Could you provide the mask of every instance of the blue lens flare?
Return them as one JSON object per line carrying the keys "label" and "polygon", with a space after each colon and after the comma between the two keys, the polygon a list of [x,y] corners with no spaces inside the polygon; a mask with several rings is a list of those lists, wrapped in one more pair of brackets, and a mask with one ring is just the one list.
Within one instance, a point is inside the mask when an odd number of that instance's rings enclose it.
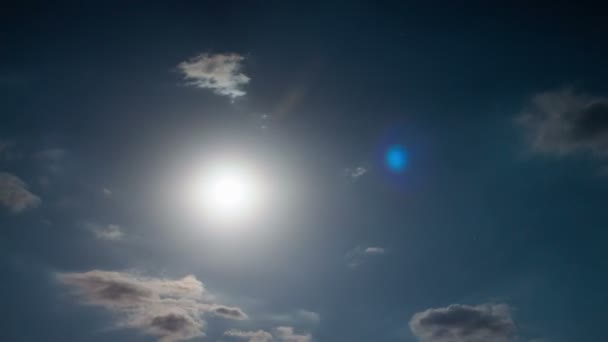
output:
{"label": "blue lens flare", "polygon": [[385,161],[389,169],[393,172],[399,173],[404,172],[408,165],[409,157],[407,151],[403,147],[399,145],[394,145],[387,150],[385,154]]}

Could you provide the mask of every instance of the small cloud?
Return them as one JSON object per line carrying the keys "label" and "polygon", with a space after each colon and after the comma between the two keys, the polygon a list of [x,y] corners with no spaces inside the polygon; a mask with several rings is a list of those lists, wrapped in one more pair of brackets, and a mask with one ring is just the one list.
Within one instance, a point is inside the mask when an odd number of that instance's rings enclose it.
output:
{"label": "small cloud", "polygon": [[103,195],[108,196],[108,197],[112,195],[112,191],[110,189],[106,188],[102,188],[102,191]]}
{"label": "small cloud", "polygon": [[263,330],[253,331],[230,330],[226,332],[223,335],[237,338],[246,340],[249,342],[271,342],[273,339],[273,335],[268,332]]}
{"label": "small cloud", "polygon": [[29,191],[26,183],[19,178],[11,174],[0,172],[0,203],[12,211],[17,213],[29,208],[36,207],[41,202],[40,198]]}
{"label": "small cloud", "polygon": [[4,152],[6,150],[11,146],[11,143],[6,141],[0,141],[0,154]]}
{"label": "small cloud", "polygon": [[365,175],[368,171],[367,169],[361,166],[357,166],[359,167],[352,168],[348,168],[344,169],[344,174],[350,178],[354,181],[358,180],[360,178]]}
{"label": "small cloud", "polygon": [[296,334],[293,327],[283,326],[274,329],[274,334],[276,338],[277,336],[278,341],[291,342],[311,342],[312,338],[311,334]]}
{"label": "small cloud", "polygon": [[37,159],[43,160],[51,162],[58,162],[62,160],[67,156],[67,151],[64,149],[56,148],[52,148],[50,149],[46,149],[38,152],[33,156]]}
{"label": "small cloud", "polygon": [[179,70],[184,74],[184,78],[192,85],[201,88],[209,89],[213,90],[216,94],[228,96],[233,99],[247,94],[240,87],[250,82],[250,78],[241,72],[244,57],[238,54],[210,54],[204,53],[183,62],[178,65]]}
{"label": "small cloud", "polygon": [[352,268],[357,268],[363,263],[365,259],[376,256],[384,255],[388,253],[387,249],[383,247],[373,246],[365,247],[357,246],[346,254],[346,258],[348,262],[348,266]]}
{"label": "small cloud", "polygon": [[517,119],[517,123],[523,128],[528,142],[533,152],[549,155],[562,156],[584,153],[600,158],[608,158],[608,98],[579,93],[568,89],[541,93],[534,96]]}
{"label": "small cloud", "polygon": [[247,316],[241,309],[232,307],[222,306],[217,306],[212,308],[212,311],[215,315],[226,318],[238,320],[243,320],[248,318]]}
{"label": "small cloud", "polygon": [[223,335],[237,338],[251,342],[312,342],[312,337],[310,333],[300,334],[294,332],[294,328],[289,326],[281,326],[274,329],[272,333],[263,330],[251,331],[230,330],[224,333]]}
{"label": "small cloud", "polygon": [[319,314],[316,312],[301,309],[292,312],[280,314],[273,314],[268,316],[269,320],[283,324],[298,325],[313,326],[319,324],[321,318]]}
{"label": "small cloud", "polygon": [[86,223],[85,226],[94,234],[97,239],[106,240],[122,240],[124,237],[124,233],[119,225],[114,224],[110,224],[103,226],[98,224],[90,223]]}
{"label": "small cloud", "polygon": [[386,251],[384,248],[380,247],[368,247],[364,250],[364,254],[369,255],[381,255],[386,253]]}
{"label": "small cloud", "polygon": [[319,313],[311,311],[303,310],[297,310],[297,315],[305,321],[309,322],[313,324],[319,324],[321,318],[320,317]]}
{"label": "small cloud", "polygon": [[476,306],[453,304],[447,307],[430,309],[415,314],[409,322],[409,326],[413,334],[422,342],[507,342],[514,341],[516,328],[510,313],[510,307],[505,304],[484,304]]}
{"label": "small cloud", "polygon": [[208,302],[209,295],[200,281],[192,275],[176,280],[160,278],[143,277],[131,272],[116,272],[93,270],[88,272],[78,273],[57,273],[58,282],[73,290],[74,294],[83,304],[105,308],[119,317],[116,327],[137,329],[148,335],[157,336],[161,342],[167,342],[180,341],[205,336],[204,329],[207,323],[200,317],[206,313],[213,313],[219,306]]}

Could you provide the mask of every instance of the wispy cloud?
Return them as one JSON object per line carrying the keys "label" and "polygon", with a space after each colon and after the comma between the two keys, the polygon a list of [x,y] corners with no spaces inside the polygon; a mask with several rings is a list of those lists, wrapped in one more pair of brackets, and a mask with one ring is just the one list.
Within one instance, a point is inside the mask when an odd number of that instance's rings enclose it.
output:
{"label": "wispy cloud", "polygon": [[102,307],[118,315],[120,319],[117,323],[118,327],[138,329],[147,334],[158,337],[161,342],[168,342],[185,340],[205,335],[204,330],[206,323],[202,318],[205,313],[232,319],[246,319],[247,315],[239,309],[213,303],[203,285],[197,278],[191,275],[175,280],[159,278],[144,277],[131,272],[113,272],[96,270],[82,273],[61,273],[57,274],[58,281],[73,290],[75,295],[85,304]]}
{"label": "wispy cloud", "polygon": [[514,341],[515,335],[515,325],[512,319],[509,306],[505,304],[485,304],[474,306],[452,304],[447,307],[430,309],[417,313],[411,318],[409,325],[412,332],[422,342],[507,342]]}
{"label": "wispy cloud", "polygon": [[355,181],[365,175],[368,171],[365,167],[361,166],[356,166],[358,167],[344,169],[344,171],[345,175]]}
{"label": "wispy cloud", "polygon": [[251,331],[229,330],[224,335],[241,339],[246,340],[249,342],[312,342],[312,335],[309,333],[300,334],[295,332],[294,328],[289,326],[281,326],[274,329],[272,333],[263,330]]}
{"label": "wispy cloud", "polygon": [[122,229],[119,225],[113,224],[103,225],[95,223],[89,222],[84,223],[84,227],[93,233],[97,239],[106,240],[119,240],[123,239],[125,235]]}
{"label": "wispy cloud", "polygon": [[178,65],[179,70],[184,74],[184,78],[191,85],[201,88],[209,89],[213,90],[216,94],[228,96],[234,99],[247,93],[240,88],[249,82],[250,78],[241,72],[242,66],[243,56],[234,53],[226,54],[210,54],[204,53],[183,62]]}
{"label": "wispy cloud", "polygon": [[271,342],[273,339],[273,335],[268,332],[263,330],[253,331],[228,330],[230,331],[225,332],[224,335],[227,336],[243,339],[249,342]]}
{"label": "wispy cloud", "polygon": [[11,143],[6,141],[0,141],[0,154],[4,152],[10,145],[11,147]]}
{"label": "wispy cloud", "polygon": [[379,247],[368,247],[364,250],[364,254],[367,255],[379,255],[386,254],[386,252],[385,248]]}
{"label": "wispy cloud", "polygon": [[388,253],[387,249],[383,247],[375,246],[361,247],[363,246],[357,246],[346,254],[346,258],[348,263],[348,266],[352,268],[356,268],[362,264],[365,259],[370,257],[384,255]]}
{"label": "wispy cloud", "polygon": [[48,149],[42,150],[34,154],[34,157],[37,159],[53,162],[57,162],[62,160],[63,159],[67,156],[67,152],[65,149],[57,148],[52,148]]}
{"label": "wispy cloud", "polygon": [[11,174],[0,172],[0,203],[14,212],[20,212],[26,209],[36,207],[41,202],[40,198],[29,191],[26,183],[19,178]]}
{"label": "wispy cloud", "polygon": [[532,151],[539,153],[558,156],[570,155],[580,152],[603,158],[608,157],[608,98],[579,93],[569,89],[545,92],[534,96],[517,119],[517,123],[523,128]]}
{"label": "wispy cloud", "polygon": [[279,324],[299,325],[312,326],[319,324],[321,318],[319,313],[307,310],[301,309],[290,312],[279,314],[273,314],[268,316],[268,319],[275,322]]}

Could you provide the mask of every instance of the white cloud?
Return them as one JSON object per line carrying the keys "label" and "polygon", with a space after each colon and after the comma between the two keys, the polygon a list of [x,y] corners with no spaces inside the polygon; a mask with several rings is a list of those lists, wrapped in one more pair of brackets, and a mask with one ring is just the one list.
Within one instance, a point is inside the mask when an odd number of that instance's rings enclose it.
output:
{"label": "white cloud", "polygon": [[312,337],[309,333],[303,335],[294,333],[294,328],[292,327],[282,326],[284,327],[279,327],[274,330],[274,334],[278,341],[285,342],[308,342],[312,341]]}
{"label": "white cloud", "polygon": [[247,94],[240,87],[250,82],[250,78],[241,72],[243,57],[237,54],[210,54],[204,53],[190,59],[179,64],[178,67],[184,75],[184,78],[192,85],[201,88],[211,89],[217,94],[228,96],[233,99]]}
{"label": "white cloud", "polygon": [[409,325],[412,332],[422,342],[509,342],[515,340],[515,325],[512,319],[509,306],[505,304],[484,304],[476,306],[453,304],[443,308],[434,308],[417,313],[411,318]]}
{"label": "white cloud", "polygon": [[103,240],[120,240],[124,238],[124,233],[119,225],[114,224],[110,224],[103,226],[98,224],[90,223],[86,223],[85,226],[94,234],[96,238]]}
{"label": "white cloud", "polygon": [[585,152],[597,157],[608,158],[608,98],[575,93],[570,89],[558,91],[546,92],[535,95],[517,119],[517,123],[523,128],[532,151],[549,155],[563,156],[581,152]]}
{"label": "white cloud", "polygon": [[19,178],[11,174],[0,172],[0,204],[4,205],[14,212],[20,212],[26,209],[36,207],[41,202],[40,198],[29,191],[26,183]]}
{"label": "white cloud", "polygon": [[113,272],[97,270],[81,273],[57,273],[57,278],[60,283],[71,288],[84,304],[102,307],[116,314],[121,318],[117,323],[118,327],[138,329],[147,334],[158,337],[159,341],[166,342],[180,341],[203,336],[206,323],[201,316],[205,314],[219,315],[226,318],[237,319],[244,319],[248,317],[239,309],[212,303],[209,295],[200,281],[192,275],[176,280],[158,278],[144,277],[128,272]]}
{"label": "white cloud", "polygon": [[294,332],[294,328],[289,326],[281,326],[274,329],[272,334],[264,330],[252,331],[248,331],[230,330],[225,333],[226,336],[234,337],[252,342],[312,342],[312,337],[310,333],[300,334]]}
{"label": "white cloud", "polygon": [[344,171],[345,175],[356,181],[357,180],[366,174],[368,171],[365,167],[359,166],[358,166],[354,168],[346,168]]}
{"label": "white cloud", "polygon": [[381,255],[386,253],[386,252],[385,248],[379,247],[367,247],[364,252],[364,254],[369,255]]}
{"label": "white cloud", "polygon": [[247,340],[249,342],[271,342],[273,338],[272,334],[268,332],[262,330],[254,331],[247,331],[231,330],[224,333],[224,335],[238,338]]}
{"label": "white cloud", "polygon": [[275,322],[279,322],[280,324],[299,325],[313,326],[319,324],[321,318],[319,313],[302,309],[290,312],[278,314],[273,314],[268,316],[267,319]]}
{"label": "white cloud", "polygon": [[384,255],[388,253],[385,247],[373,246],[365,247],[357,246],[346,254],[346,258],[348,262],[348,266],[352,268],[356,268],[361,265],[365,259],[370,257]]}

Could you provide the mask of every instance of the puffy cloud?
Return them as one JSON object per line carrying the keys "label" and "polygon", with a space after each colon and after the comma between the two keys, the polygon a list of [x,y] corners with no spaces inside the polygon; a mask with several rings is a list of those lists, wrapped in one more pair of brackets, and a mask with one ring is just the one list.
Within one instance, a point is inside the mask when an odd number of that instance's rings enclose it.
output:
{"label": "puffy cloud", "polygon": [[192,85],[202,88],[211,89],[217,94],[229,96],[233,99],[247,94],[240,87],[249,82],[250,78],[241,72],[243,57],[237,54],[208,54],[204,53],[192,58],[179,64],[178,67],[183,74],[185,79]]}
{"label": "puffy cloud", "polygon": [[517,120],[525,132],[528,141],[535,152],[560,156],[583,152],[602,158],[608,157],[608,98],[575,93],[570,89],[542,93],[534,96]]}
{"label": "puffy cloud", "polygon": [[409,322],[410,329],[418,338],[422,342],[506,342],[513,341],[515,336],[515,326],[512,320],[509,307],[505,304],[484,304],[476,306],[453,304],[443,308],[429,309],[415,314]]}
{"label": "puffy cloud", "polygon": [[41,202],[40,198],[29,191],[26,183],[19,178],[11,174],[0,172],[0,204],[4,205],[14,212],[20,212],[28,208],[36,207]]}
{"label": "puffy cloud", "polygon": [[313,340],[310,334],[301,335],[295,333],[293,327],[282,326],[275,329],[274,333],[278,340],[282,342],[309,342]]}
{"label": "puffy cloud", "polygon": [[348,262],[349,267],[354,268],[358,267],[363,262],[365,258],[376,256],[384,255],[388,253],[388,252],[385,248],[377,246],[373,246],[365,247],[358,246],[352,250],[347,253],[346,258]]}
{"label": "puffy cloud", "polygon": [[247,331],[232,330],[225,332],[225,334],[223,335],[244,339],[250,342],[271,342],[273,338],[272,334],[268,332],[262,330],[254,331]]}
{"label": "puffy cloud", "polygon": [[[205,321],[200,317],[206,313],[215,314],[218,307],[229,308],[211,303],[202,283],[192,275],[176,280],[144,277],[128,272],[112,272],[97,270],[81,273],[61,273],[57,275],[58,281],[66,286],[70,287],[83,303],[95,306],[99,306],[118,314],[122,319],[116,324],[120,327],[133,328],[138,329],[149,335],[157,336],[160,341],[167,342],[185,340],[204,335]],[[227,318],[236,318],[234,312],[239,312],[242,316],[237,319],[247,316],[239,309],[231,308],[233,315],[221,315]]]}
{"label": "puffy cloud", "polygon": [[274,329],[272,334],[264,330],[252,331],[247,331],[231,330],[226,332],[225,335],[246,340],[249,342],[311,342],[312,338],[311,334],[296,334],[293,327],[286,326],[282,326]]}

